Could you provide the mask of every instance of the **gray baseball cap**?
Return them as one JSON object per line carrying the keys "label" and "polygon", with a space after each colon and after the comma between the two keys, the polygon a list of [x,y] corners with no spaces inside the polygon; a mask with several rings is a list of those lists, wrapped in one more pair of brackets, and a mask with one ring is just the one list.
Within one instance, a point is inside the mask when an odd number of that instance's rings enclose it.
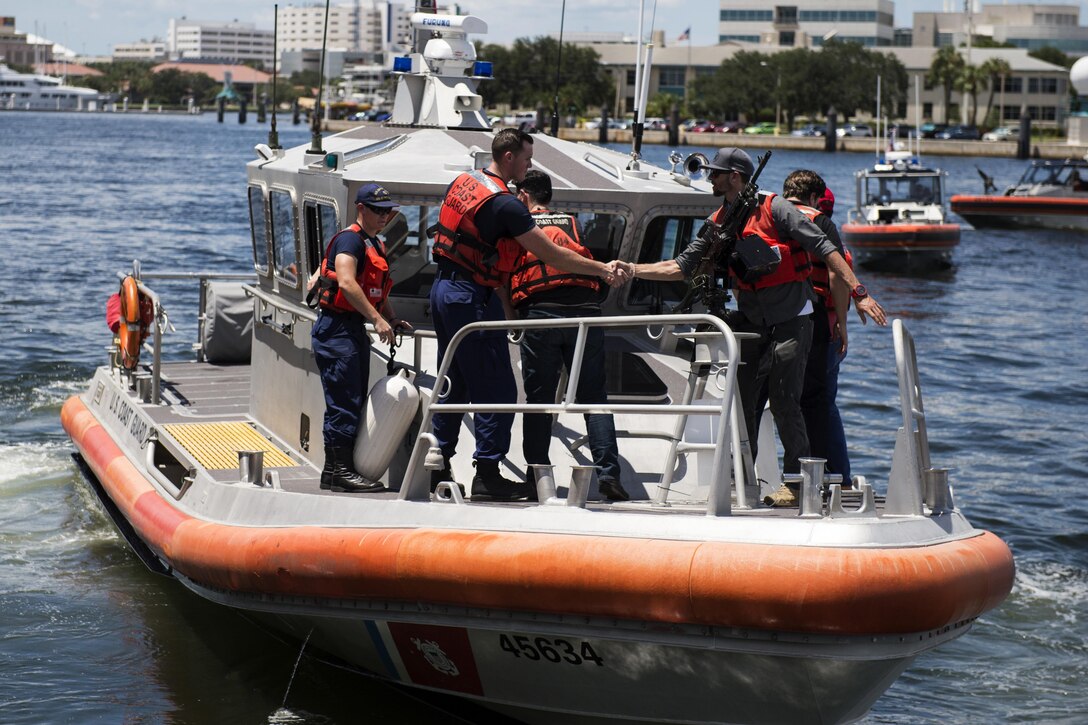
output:
{"label": "gray baseball cap", "polygon": [[744,151],[735,147],[727,147],[718,149],[714,158],[709,164],[701,165],[701,168],[723,171],[735,171],[750,179],[755,170],[751,157]]}

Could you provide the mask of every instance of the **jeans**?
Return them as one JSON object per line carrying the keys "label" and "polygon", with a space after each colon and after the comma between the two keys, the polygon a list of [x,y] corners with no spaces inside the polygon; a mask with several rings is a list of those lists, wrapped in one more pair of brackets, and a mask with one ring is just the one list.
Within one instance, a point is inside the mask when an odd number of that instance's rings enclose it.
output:
{"label": "jeans", "polygon": [[826,309],[821,303],[815,303],[811,317],[813,326],[812,339],[804,373],[804,384],[801,399],[801,407],[805,422],[811,457],[827,459],[828,440],[829,404],[827,385],[828,379],[828,349],[830,345],[830,331]]}
{"label": "jeans", "polygon": [[803,389],[804,374],[812,332],[812,324],[809,315],[799,316],[775,325],[767,326],[755,325],[742,315],[732,315],[729,323],[735,332],[755,332],[761,337],[741,342],[741,364],[736,375],[753,457],[757,454],[758,428],[761,410],[759,391],[766,385],[772,414],[784,449],[783,473],[796,473],[800,471],[799,458],[809,456],[809,444],[800,402]]}
{"label": "jeans", "polygon": [[[540,328],[525,331],[521,344],[522,371],[527,403],[555,403],[561,368],[571,369],[578,330],[574,327],[564,328]],[[580,404],[607,403],[604,355],[604,332],[602,328],[592,328],[587,331],[583,360],[574,401]],[[591,454],[600,479],[620,480],[620,468],[613,414],[584,414]],[[550,464],[549,452],[551,439],[552,414],[528,414],[524,414],[523,451],[527,464]],[[528,319],[599,316],[601,311],[588,311],[584,308],[530,308],[524,317]]]}
{"label": "jeans", "polygon": [[[450,383],[447,395],[437,401],[444,403],[517,403],[517,392],[505,331],[500,329],[476,333],[463,340],[457,349],[448,372]],[[500,300],[491,288],[476,284],[461,273],[448,273],[440,270],[430,292],[430,300],[438,346],[438,361],[442,360],[450,340],[462,327],[473,322],[505,319]],[[509,452],[514,415],[510,413],[475,413],[473,418],[476,442],[475,458],[499,461]],[[433,430],[443,455],[449,458],[455,454],[463,415],[459,413],[442,413],[433,416]],[[436,390],[442,389],[442,381],[437,381]]]}

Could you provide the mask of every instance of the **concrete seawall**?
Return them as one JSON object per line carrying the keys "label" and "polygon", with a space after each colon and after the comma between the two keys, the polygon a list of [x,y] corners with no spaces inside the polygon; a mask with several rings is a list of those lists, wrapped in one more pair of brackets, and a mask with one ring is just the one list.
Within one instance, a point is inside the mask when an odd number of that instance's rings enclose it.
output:
{"label": "concrete seawall", "polygon": [[[821,137],[777,136],[771,135],[702,133],[690,134],[680,131],[680,146],[722,147],[729,146],[760,149],[784,149],[802,151],[824,151],[825,139]],[[992,142],[922,139],[921,152],[925,155],[995,157],[1016,158],[1016,142]],[[1084,158],[1088,150],[1088,146],[1067,144],[1063,141],[1032,142],[1032,157],[1053,159]],[[878,143],[875,138],[849,137],[837,139],[837,150],[851,152],[875,152]],[[599,131],[594,129],[560,128],[559,137],[566,140],[598,143]],[[664,145],[668,143],[668,131],[646,130],[643,136],[643,144]],[[630,144],[632,131],[623,129],[608,129],[608,142]],[[365,122],[329,121],[324,124],[325,131],[336,132],[361,125],[369,125]]]}

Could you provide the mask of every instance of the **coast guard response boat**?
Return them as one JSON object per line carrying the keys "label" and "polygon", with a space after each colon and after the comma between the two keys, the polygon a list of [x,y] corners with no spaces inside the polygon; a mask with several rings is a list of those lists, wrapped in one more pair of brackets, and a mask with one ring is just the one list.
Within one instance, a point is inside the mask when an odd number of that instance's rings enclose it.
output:
{"label": "coast guard response boat", "polygon": [[[527,722],[842,722],[859,718],[920,654],[962,635],[1010,592],[1015,567],[1008,547],[993,534],[973,528],[956,503],[946,470],[931,462],[914,343],[901,322],[893,325],[901,420],[889,481],[836,482],[825,476],[822,460],[805,461],[800,508],[764,508],[760,497],[780,484],[772,439],[757,463],[748,452],[735,389],[738,341],[723,321],[706,313],[663,313],[687,288],[637,281],[610,291],[601,317],[547,323],[606,327],[611,412],[615,413],[628,502],[599,501],[589,463],[582,407],[572,401],[576,374],[553,406],[552,467],[537,469],[538,502],[475,503],[450,481],[430,492],[430,471],[441,466],[429,424],[436,411],[472,413],[484,406],[445,404],[440,396],[450,359],[437,360],[427,296],[435,271],[426,230],[435,223],[446,187],[459,173],[487,166],[492,135],[475,88],[489,73],[465,35],[487,31],[481,19],[415,14],[411,20],[425,41],[397,64],[400,80],[391,121],[337,133],[314,146],[282,150],[262,143],[246,172],[253,256],[242,282],[210,275],[203,278],[197,361],[166,361],[160,353],[166,322],[154,275],[136,266],[122,275],[120,336],[110,360],[61,411],[84,472],[121,532],[147,565],[214,603],[237,609],[302,642],[323,658],[412,687],[461,696]],[[403,206],[386,230],[396,310],[418,330],[394,350],[375,344],[366,422],[355,464],[389,488],[378,494],[334,493],[319,487],[323,396],[309,341],[315,314],[305,303],[306,283],[333,233],[351,222],[356,189],[376,180]],[[670,258],[689,242],[718,202],[680,163],[666,170],[613,151],[536,135],[533,164],[554,178],[556,208],[575,214],[595,257],[645,262]],[[453,478],[471,482],[472,429],[467,415]],[[507,476],[526,473],[516,421]],[[535,321],[470,325],[451,344],[451,349],[475,329],[529,327]]]}

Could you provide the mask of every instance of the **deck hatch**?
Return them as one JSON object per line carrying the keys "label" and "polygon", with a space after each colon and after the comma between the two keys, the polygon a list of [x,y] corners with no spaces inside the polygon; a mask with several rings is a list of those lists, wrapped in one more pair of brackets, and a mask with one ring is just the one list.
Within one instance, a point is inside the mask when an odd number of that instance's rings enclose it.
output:
{"label": "deck hatch", "polygon": [[228,470],[238,467],[238,452],[244,450],[260,450],[265,452],[264,467],[289,467],[298,465],[246,422],[220,422],[216,423],[199,423],[169,424],[162,426],[199,464],[210,470]]}

